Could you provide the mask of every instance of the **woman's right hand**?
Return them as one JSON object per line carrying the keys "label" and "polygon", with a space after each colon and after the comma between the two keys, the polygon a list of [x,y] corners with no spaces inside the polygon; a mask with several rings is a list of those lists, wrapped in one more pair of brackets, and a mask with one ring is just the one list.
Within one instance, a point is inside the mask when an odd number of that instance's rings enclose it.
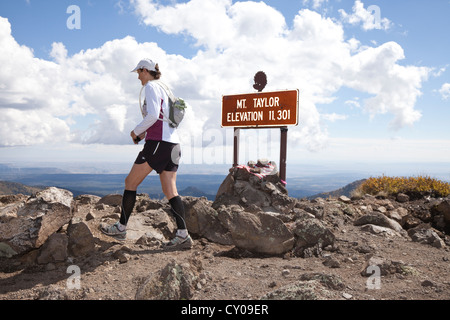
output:
{"label": "woman's right hand", "polygon": [[134,134],[134,130],[132,131],[131,131],[130,135],[135,145],[136,143],[136,146],[139,142],[145,138],[145,132],[138,136],[136,136],[135,132]]}

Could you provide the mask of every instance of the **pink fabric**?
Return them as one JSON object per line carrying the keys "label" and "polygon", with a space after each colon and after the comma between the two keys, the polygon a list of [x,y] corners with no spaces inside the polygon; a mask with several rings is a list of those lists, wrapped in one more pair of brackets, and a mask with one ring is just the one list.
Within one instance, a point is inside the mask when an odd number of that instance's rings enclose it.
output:
{"label": "pink fabric", "polygon": [[[255,165],[255,168],[245,165],[240,165],[236,167],[245,169],[250,173],[260,178],[261,179],[266,176],[270,174],[275,168],[275,165],[269,164],[265,166],[261,166]],[[261,169],[260,172],[252,172],[252,169],[256,169],[254,168],[260,169]]]}

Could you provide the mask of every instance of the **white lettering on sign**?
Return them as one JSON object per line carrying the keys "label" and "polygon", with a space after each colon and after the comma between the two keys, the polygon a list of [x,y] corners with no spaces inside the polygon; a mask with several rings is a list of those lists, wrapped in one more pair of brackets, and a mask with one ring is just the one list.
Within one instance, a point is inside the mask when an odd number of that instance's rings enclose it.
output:
{"label": "white lettering on sign", "polygon": [[279,107],[280,98],[278,97],[271,97],[269,98],[254,98],[254,108],[271,107]]}
{"label": "white lettering on sign", "polygon": [[269,120],[279,120],[277,121],[284,120],[290,120],[291,112],[290,110],[278,110],[275,114],[275,110],[271,110],[270,112],[269,110]]}
{"label": "white lettering on sign", "polygon": [[239,109],[244,108],[244,109],[248,108],[246,106],[246,99],[241,99],[243,100],[237,100],[237,108]]}
{"label": "white lettering on sign", "polygon": [[256,111],[254,112],[245,112],[227,113],[227,121],[230,122],[251,121],[263,121],[264,117],[263,116],[263,112],[261,111]]}

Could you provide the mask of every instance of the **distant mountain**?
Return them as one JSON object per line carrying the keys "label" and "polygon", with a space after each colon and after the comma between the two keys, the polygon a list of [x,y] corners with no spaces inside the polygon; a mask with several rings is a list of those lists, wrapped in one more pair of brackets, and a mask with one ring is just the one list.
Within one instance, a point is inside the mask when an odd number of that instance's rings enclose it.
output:
{"label": "distant mountain", "polygon": [[20,183],[5,181],[0,181],[0,195],[9,195],[18,194],[31,195],[43,189],[44,188],[38,187],[31,187]]}
{"label": "distant mountain", "polygon": [[15,167],[10,165],[4,164],[0,164],[0,175],[3,177],[14,178],[26,175],[50,174],[61,174],[68,172],[58,168],[48,167],[41,167],[43,168],[37,167]]}
{"label": "distant mountain", "polygon": [[307,197],[308,201],[319,197],[322,198],[326,198],[331,197],[336,198],[340,196],[344,195],[348,197],[351,197],[351,193],[361,185],[367,179],[362,179],[353,182],[343,187],[333,191],[321,193],[311,196]]}
{"label": "distant mountain", "polygon": [[216,195],[217,194],[208,194],[201,190],[195,187],[190,186],[180,191],[180,195],[185,196],[201,197],[205,197],[209,200],[214,200]]}

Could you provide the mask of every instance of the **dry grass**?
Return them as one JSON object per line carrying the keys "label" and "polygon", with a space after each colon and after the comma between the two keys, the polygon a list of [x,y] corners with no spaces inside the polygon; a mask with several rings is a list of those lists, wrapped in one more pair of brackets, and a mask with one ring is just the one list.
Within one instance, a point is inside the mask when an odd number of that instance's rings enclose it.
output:
{"label": "dry grass", "polygon": [[380,177],[371,177],[358,187],[356,193],[362,194],[381,195],[385,196],[394,195],[401,193],[412,195],[428,195],[436,197],[447,197],[450,193],[450,184],[428,176],[408,177],[389,177],[384,175]]}

